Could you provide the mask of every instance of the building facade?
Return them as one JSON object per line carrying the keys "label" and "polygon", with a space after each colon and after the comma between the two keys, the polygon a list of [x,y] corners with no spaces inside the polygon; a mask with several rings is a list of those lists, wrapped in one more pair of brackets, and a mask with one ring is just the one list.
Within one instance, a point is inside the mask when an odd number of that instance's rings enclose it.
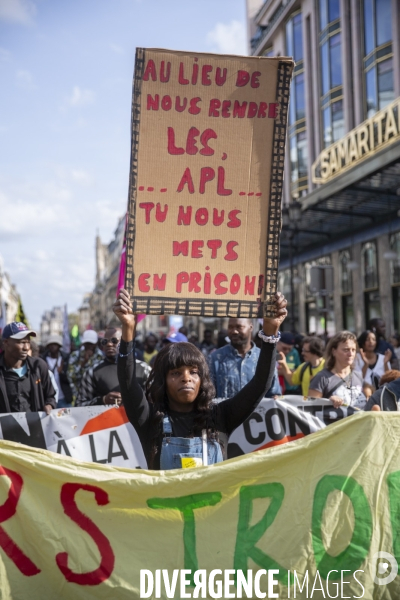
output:
{"label": "building facade", "polygon": [[96,275],[95,286],[90,296],[85,298],[84,304],[81,308],[85,309],[85,304],[89,303],[90,326],[97,331],[104,330],[108,324],[114,323],[115,316],[111,309],[115,299],[118,282],[119,268],[124,238],[125,226],[125,215],[119,219],[112,241],[105,245],[98,234],[96,237],[95,244],[96,266]]}
{"label": "building facade", "polygon": [[42,317],[40,327],[40,340],[42,344],[46,344],[48,339],[52,336],[57,335],[63,337],[64,307],[54,307],[50,310],[45,311]]}
{"label": "building facade", "polygon": [[[81,335],[86,328],[91,328],[98,332],[103,330],[109,325],[118,325],[119,323],[113,312],[112,307],[116,298],[122,249],[124,241],[125,227],[125,216],[122,216],[118,221],[112,240],[108,243],[103,243],[99,235],[96,236],[95,244],[96,266],[96,277],[94,289],[91,293],[85,295],[82,305],[78,310],[79,314],[79,328]],[[166,317],[150,315],[138,324],[138,332],[144,335],[150,331],[163,335],[168,329],[168,322]]]}
{"label": "building facade", "polygon": [[0,327],[3,328],[8,323],[15,321],[18,312],[19,296],[15,285],[11,283],[10,277],[4,268],[3,260],[0,254]]}
{"label": "building facade", "polygon": [[[287,325],[301,332],[332,333],[344,328],[360,333],[371,318],[382,317],[386,320],[388,334],[400,330],[400,2],[394,0],[247,0],[249,53],[261,56],[293,56],[296,64],[291,89],[286,156],[279,286],[290,302],[291,321]],[[317,293],[310,286],[311,266],[333,266],[334,285],[331,293]]]}

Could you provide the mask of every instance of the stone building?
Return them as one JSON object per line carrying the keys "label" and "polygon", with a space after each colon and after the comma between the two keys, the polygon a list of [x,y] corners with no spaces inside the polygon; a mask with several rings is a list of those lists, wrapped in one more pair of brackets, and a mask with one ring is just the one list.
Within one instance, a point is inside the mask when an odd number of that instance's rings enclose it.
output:
{"label": "stone building", "polygon": [[[394,0],[247,0],[249,53],[260,56],[293,56],[296,64],[291,89],[285,169],[283,229],[281,239],[280,287],[290,302],[290,320],[284,325],[300,331],[333,332],[345,328],[361,333],[370,318],[383,317],[386,321],[388,334],[400,328],[400,2]],[[310,270],[313,265],[332,265],[334,281],[333,292],[325,296],[313,293],[310,284]]]}
{"label": "stone building", "polygon": [[[81,333],[89,326],[97,331],[104,330],[108,324],[119,324],[112,310],[112,306],[115,300],[118,281],[121,253],[123,246],[125,227],[125,215],[119,219],[112,240],[108,243],[103,243],[99,235],[96,236],[95,246],[96,258],[96,277],[94,290],[85,296],[84,300],[79,310],[79,328]],[[162,336],[167,330],[168,322],[165,317],[149,316],[138,325],[138,331],[144,335],[150,331]]]}
{"label": "stone building", "polygon": [[40,327],[40,339],[42,344],[46,344],[49,337],[54,335],[63,336],[64,307],[54,307],[50,310],[45,311],[42,317]]}
{"label": "stone building", "polygon": [[103,243],[99,235],[96,236],[95,246],[96,258],[96,272],[95,287],[88,300],[90,309],[90,325],[97,331],[105,329],[106,325],[114,322],[115,317],[112,311],[112,305],[115,300],[116,291],[117,287],[121,252],[123,244],[125,227],[125,215],[119,219],[113,238],[108,244]]}
{"label": "stone building", "polygon": [[91,327],[90,308],[90,304],[91,292],[84,295],[82,304],[78,310],[78,324],[79,332],[82,333],[87,329]]}
{"label": "stone building", "polygon": [[0,319],[1,327],[10,322],[15,321],[18,309],[19,296],[15,285],[11,281],[9,274],[5,271],[2,257],[0,256]]}

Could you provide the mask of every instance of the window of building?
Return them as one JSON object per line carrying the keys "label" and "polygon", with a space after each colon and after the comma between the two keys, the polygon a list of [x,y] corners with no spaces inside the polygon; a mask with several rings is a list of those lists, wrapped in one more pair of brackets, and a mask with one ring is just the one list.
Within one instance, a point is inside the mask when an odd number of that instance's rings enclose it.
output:
{"label": "window of building", "polygon": [[343,137],[344,133],[343,86],[342,61],[341,51],[342,47],[341,35],[340,8],[338,0],[319,0],[320,26],[320,68],[321,94],[320,99],[322,122],[322,136],[323,146],[326,147]]}
{"label": "window of building", "polygon": [[364,31],[364,78],[366,114],[367,119],[394,100],[393,54],[392,45],[392,0],[363,0]]}
{"label": "window of building", "polygon": [[397,254],[397,259],[391,260],[390,263],[390,267],[391,285],[400,285],[400,231],[390,236],[389,244],[390,242],[390,250]]}
{"label": "window of building", "polygon": [[375,242],[367,242],[362,247],[362,266],[364,289],[365,290],[375,289],[378,288],[378,280],[377,257],[377,251]]}
{"label": "window of building", "polygon": [[341,297],[343,328],[350,331],[355,331],[355,323],[354,308],[352,292],[352,273],[348,266],[351,261],[351,255],[350,250],[345,250],[339,253],[341,296]]}
{"label": "window of building", "polygon": [[333,294],[325,297],[311,293],[310,285],[311,283],[311,267],[319,265],[331,265],[331,256],[323,256],[315,260],[305,263],[306,293],[306,313],[307,333],[320,335],[327,331],[329,336],[334,335],[335,331],[334,313],[333,306]]}
{"label": "window of building", "polygon": [[291,15],[290,19],[286,22],[286,52],[288,56],[293,56],[296,63],[293,79],[289,112],[289,137],[291,180],[291,194],[293,198],[297,198],[307,193],[308,188],[307,165],[308,161],[306,127],[305,102],[305,94],[303,52],[303,30],[302,13],[298,12]]}
{"label": "window of building", "polygon": [[320,30],[322,30],[331,22],[339,19],[340,15],[340,0],[320,0],[320,4],[319,8],[320,14]]}
{"label": "window of building", "polygon": [[348,267],[348,263],[351,262],[351,255],[349,250],[345,250],[340,253],[339,258],[340,268],[340,272],[341,294],[347,294],[352,293],[352,284],[351,271]]}
{"label": "window of building", "polygon": [[297,278],[298,280],[298,274],[297,267],[293,267],[293,277],[295,281],[293,283],[293,290],[294,294],[292,302],[291,268],[285,269],[280,272],[278,277],[279,289],[284,295],[288,303],[288,307],[289,315],[282,325],[282,331],[290,331],[293,329],[292,325],[294,324],[294,329],[298,330],[299,307],[295,284]]}
{"label": "window of building", "polygon": [[395,329],[398,333],[400,330],[400,231],[390,236],[390,250],[397,254],[397,259],[390,260],[390,275],[392,288],[392,292],[394,324]]}
{"label": "window of building", "polygon": [[366,323],[373,318],[381,317],[378,273],[377,262],[377,250],[375,242],[368,242],[363,244],[361,252],[363,285],[364,291],[364,300]]}

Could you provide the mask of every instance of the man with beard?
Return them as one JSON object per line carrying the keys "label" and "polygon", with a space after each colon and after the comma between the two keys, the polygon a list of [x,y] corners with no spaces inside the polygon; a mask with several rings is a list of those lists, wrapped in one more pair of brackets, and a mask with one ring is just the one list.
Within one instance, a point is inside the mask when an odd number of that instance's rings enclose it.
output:
{"label": "man with beard", "polygon": [[[122,332],[120,328],[108,327],[104,333],[104,337],[101,340],[101,344],[105,357],[101,363],[88,369],[83,376],[76,402],[76,406],[121,404],[121,398],[120,389],[117,372],[117,359]],[[136,377],[143,388],[150,372],[150,367],[142,361],[136,360]]]}
{"label": "man with beard", "polygon": [[[230,398],[234,396],[253,378],[260,353],[260,349],[256,346],[252,340],[252,335],[253,329],[252,320],[247,318],[230,318],[228,325],[228,336],[230,340],[229,344],[211,353],[209,357],[209,362],[211,377],[215,386],[217,398]],[[265,396],[270,397],[281,394],[281,390],[276,372],[275,370],[272,386]]]}
{"label": "man with beard", "polygon": [[48,414],[56,407],[55,392],[50,379],[47,365],[42,359],[29,356],[30,344],[30,336],[36,337],[36,332],[28,328],[24,323],[12,322],[4,327],[2,334],[4,351],[0,356],[0,413],[21,412],[32,412],[43,411]]}

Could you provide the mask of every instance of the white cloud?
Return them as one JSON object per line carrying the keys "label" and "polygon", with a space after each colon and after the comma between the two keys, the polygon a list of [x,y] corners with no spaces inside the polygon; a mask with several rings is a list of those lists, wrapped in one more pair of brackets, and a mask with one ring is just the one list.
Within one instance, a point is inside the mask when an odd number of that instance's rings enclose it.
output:
{"label": "white cloud", "polygon": [[16,73],[16,78],[17,84],[21,87],[25,89],[33,89],[37,86],[35,86],[32,74],[29,71],[25,70],[18,70]]}
{"label": "white cloud", "polygon": [[81,169],[72,169],[71,173],[71,177],[73,181],[79,184],[86,185],[90,185],[92,182],[92,178],[89,173]]}
{"label": "white cloud", "polygon": [[95,95],[93,91],[87,89],[83,89],[78,86],[74,86],[72,94],[68,99],[68,104],[73,107],[78,107],[94,103]]}
{"label": "white cloud", "polygon": [[30,0],[0,0],[0,20],[18,23],[24,25],[29,25],[33,24],[35,13],[36,15],[36,5]]}
{"label": "white cloud", "polygon": [[71,198],[71,192],[67,189],[54,183],[48,183],[38,186],[28,184],[14,186],[6,192],[0,192],[0,204],[2,208],[2,218],[0,222],[0,236],[3,240],[12,238],[16,236],[38,236],[45,235],[49,228],[56,225],[61,220],[67,219],[68,215],[65,209],[66,205]]}
{"label": "white cloud", "polygon": [[56,164],[51,166],[59,185],[68,188],[71,184],[75,184],[87,186],[93,184],[93,178],[91,174],[83,168],[66,166],[64,165]]}
{"label": "white cloud", "polygon": [[114,43],[109,43],[109,45],[110,49],[114,51],[115,53],[120,54],[124,54],[124,51],[122,47]]}
{"label": "white cloud", "polygon": [[125,208],[126,201],[122,198],[99,197],[93,176],[88,170],[68,165],[51,165],[48,171],[49,179],[35,181],[10,179],[0,172],[0,237],[5,269],[12,274],[12,279],[21,295],[25,310],[33,326],[38,327],[43,309],[67,303],[71,311],[81,304],[84,293],[93,288],[95,276],[94,261],[95,257],[94,246],[96,228],[100,229],[105,242],[112,239],[114,229]]}
{"label": "white cloud", "polygon": [[0,62],[7,62],[10,60],[11,56],[11,52],[8,50],[4,48],[0,47]]}
{"label": "white cloud", "polygon": [[234,20],[227,24],[221,23],[217,23],[213,30],[208,33],[206,41],[212,52],[227,54],[236,54],[243,55],[247,54],[246,45],[246,31],[245,26],[241,21]]}

